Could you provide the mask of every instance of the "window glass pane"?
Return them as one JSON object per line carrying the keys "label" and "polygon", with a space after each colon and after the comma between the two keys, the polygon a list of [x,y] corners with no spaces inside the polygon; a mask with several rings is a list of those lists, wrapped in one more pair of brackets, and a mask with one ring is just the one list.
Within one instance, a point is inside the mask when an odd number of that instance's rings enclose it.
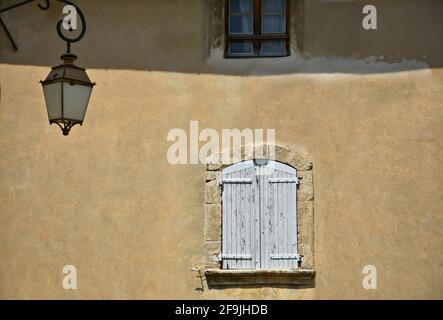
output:
{"label": "window glass pane", "polygon": [[233,12],[252,12],[252,0],[230,0],[230,11]]}
{"label": "window glass pane", "polygon": [[280,13],[285,11],[285,0],[263,0],[263,11],[266,13],[280,12]]}
{"label": "window glass pane", "polygon": [[264,15],[263,18],[263,33],[285,33],[285,19],[284,15]]}
{"label": "window glass pane", "polygon": [[229,53],[234,54],[252,54],[253,52],[253,50],[252,41],[231,41],[229,45]]}
{"label": "window glass pane", "polygon": [[242,33],[251,34],[252,32],[252,15],[240,15],[236,16],[231,16],[230,19],[230,33]]}
{"label": "window glass pane", "polygon": [[267,40],[262,42],[262,46],[261,50],[262,54],[267,55],[277,55],[286,54],[286,41],[284,40]]}

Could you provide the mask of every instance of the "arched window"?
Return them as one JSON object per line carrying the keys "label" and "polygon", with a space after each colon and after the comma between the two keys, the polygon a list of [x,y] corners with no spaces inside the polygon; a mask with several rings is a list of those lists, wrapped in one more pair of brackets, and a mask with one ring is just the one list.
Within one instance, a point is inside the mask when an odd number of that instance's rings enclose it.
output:
{"label": "arched window", "polygon": [[298,269],[300,258],[297,251],[297,170],[280,162],[272,161],[254,161],[250,160],[235,164],[223,170],[221,175],[222,195],[222,249],[221,260],[223,269],[239,269],[270,270],[274,269],[283,270]]}

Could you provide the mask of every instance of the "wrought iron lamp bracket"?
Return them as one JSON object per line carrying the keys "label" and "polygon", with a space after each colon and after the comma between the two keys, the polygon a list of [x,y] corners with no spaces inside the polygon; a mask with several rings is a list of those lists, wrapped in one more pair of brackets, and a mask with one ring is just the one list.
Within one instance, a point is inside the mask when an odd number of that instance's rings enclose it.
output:
{"label": "wrought iron lamp bracket", "polygon": [[[71,44],[80,41],[84,36],[86,32],[86,21],[85,17],[83,13],[77,5],[72,2],[68,0],[51,0],[53,1],[57,1],[65,4],[74,6],[81,21],[81,30],[78,36],[70,38],[65,35],[62,30],[63,28],[63,19],[59,20],[57,24],[57,32],[60,38],[67,43],[67,52],[70,53]],[[3,13],[33,2],[38,1],[38,6],[41,10],[45,11],[49,9],[51,4],[49,0],[23,0],[15,4],[2,8],[0,0],[0,24],[5,32],[15,51],[17,51],[18,47],[15,42],[5,23],[4,22],[1,17],[1,13]],[[71,32],[74,30],[70,29],[69,31]],[[43,4],[40,2],[44,2]]]}

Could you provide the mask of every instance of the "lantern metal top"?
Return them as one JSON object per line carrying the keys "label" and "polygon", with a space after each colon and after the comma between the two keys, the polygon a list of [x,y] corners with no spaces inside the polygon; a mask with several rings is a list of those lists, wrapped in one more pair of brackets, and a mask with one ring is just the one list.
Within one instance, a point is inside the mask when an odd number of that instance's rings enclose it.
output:
{"label": "lantern metal top", "polygon": [[77,58],[77,56],[71,53],[67,53],[61,56],[61,58],[65,63],[52,67],[51,72],[44,81],[41,81],[41,84],[44,85],[60,82],[66,82],[72,84],[77,84],[89,86],[93,87],[97,83],[93,83],[88,76],[85,68],[79,67],[74,64],[74,62]]}

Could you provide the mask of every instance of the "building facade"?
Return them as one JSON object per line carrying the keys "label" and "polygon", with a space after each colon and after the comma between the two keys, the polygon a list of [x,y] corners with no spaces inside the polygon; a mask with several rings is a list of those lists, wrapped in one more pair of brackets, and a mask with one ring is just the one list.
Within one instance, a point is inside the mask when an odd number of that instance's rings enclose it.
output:
{"label": "building facade", "polygon": [[[88,26],[85,38],[71,47],[96,83],[83,126],[76,126],[66,138],[56,126],[49,126],[40,83],[65,50],[65,44],[58,39],[55,26],[62,15],[62,6],[53,0],[49,11],[38,10],[37,2],[0,14],[19,48],[16,52],[2,29],[0,33],[0,145],[0,298],[9,299],[443,299],[443,220],[442,112],[443,94],[443,2],[436,0],[373,1],[275,0],[130,0],[79,0],[75,2],[86,15]],[[202,147],[218,132],[220,154],[238,154],[223,162],[201,161]],[[74,266],[77,272],[77,290],[65,290],[63,267]],[[223,142],[224,131],[238,129],[243,139],[238,150]],[[245,144],[248,133],[262,130],[268,139],[256,138]],[[275,165],[275,175],[262,175],[270,164]],[[173,149],[185,134],[185,150]],[[364,19],[376,10],[376,21]],[[4,0],[0,8],[15,3]],[[258,156],[257,146],[266,151]]]}

